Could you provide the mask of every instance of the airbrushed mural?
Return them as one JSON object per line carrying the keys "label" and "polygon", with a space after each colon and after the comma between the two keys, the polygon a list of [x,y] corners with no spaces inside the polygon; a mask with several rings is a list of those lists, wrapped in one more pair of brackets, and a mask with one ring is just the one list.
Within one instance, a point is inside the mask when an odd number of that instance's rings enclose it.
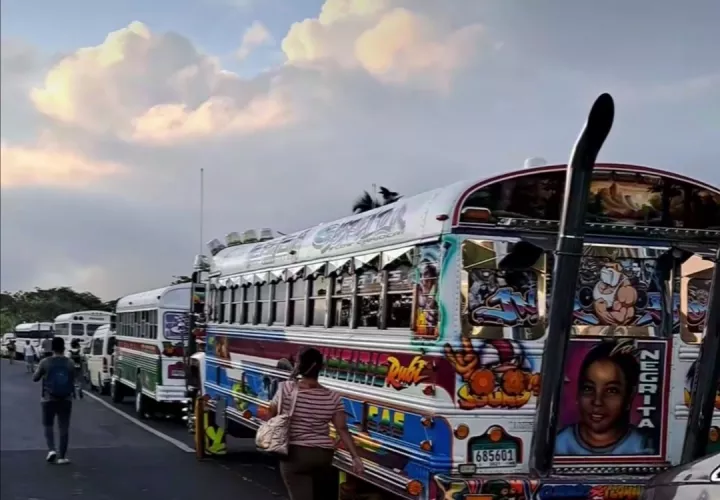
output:
{"label": "airbrushed mural", "polygon": [[[663,302],[664,286],[657,272],[657,260],[652,258],[637,258],[587,256],[582,259],[576,296],[574,316],[576,325],[580,327],[585,335],[600,335],[607,334],[608,327],[623,327],[626,334],[645,336],[649,333],[648,328],[660,328],[663,320]],[[679,295],[674,302],[673,321],[673,332],[679,325]]]}
{"label": "airbrushed mural", "polygon": [[686,315],[687,331],[693,334],[702,334],[705,327],[711,284],[711,280],[707,279],[696,278],[688,280],[687,317]]}
{"label": "airbrushed mural", "polygon": [[492,339],[488,340],[472,339],[464,337],[459,348],[455,348],[449,343],[445,345],[445,356],[455,369],[458,378],[456,400],[459,407],[466,410],[485,408],[503,408],[510,409],[524,407],[532,397],[537,396],[540,388],[540,373],[535,370],[531,359],[527,356],[521,343],[506,339]]}
{"label": "airbrushed mural", "polygon": [[[426,415],[371,400],[360,400],[343,397],[348,424],[358,435],[357,444],[362,455],[391,470],[400,471],[410,479],[416,479],[426,484],[429,477],[422,466],[423,461],[431,459],[449,464],[452,456],[453,430],[445,419],[437,418],[429,425]],[[258,363],[257,352],[263,352],[267,368],[289,371],[301,345],[280,341],[257,341],[210,334],[207,347],[213,351],[217,359],[207,358],[207,393],[212,398],[225,398],[227,405],[250,417],[267,420],[267,409],[264,403],[272,399],[284,377],[267,374]],[[391,395],[407,391],[417,397],[443,397],[449,401],[455,390],[455,373],[451,365],[443,359],[402,353],[367,351],[319,347],[327,362],[321,376],[330,380],[367,386],[385,390]],[[213,386],[232,390],[233,397]]]}
{"label": "airbrushed mural", "polygon": [[[697,364],[697,359],[690,366],[686,374],[684,384],[684,402],[685,406],[689,408],[691,401],[692,385],[696,370]],[[720,378],[717,384],[717,390],[715,400],[715,410],[716,412],[720,411]]]}

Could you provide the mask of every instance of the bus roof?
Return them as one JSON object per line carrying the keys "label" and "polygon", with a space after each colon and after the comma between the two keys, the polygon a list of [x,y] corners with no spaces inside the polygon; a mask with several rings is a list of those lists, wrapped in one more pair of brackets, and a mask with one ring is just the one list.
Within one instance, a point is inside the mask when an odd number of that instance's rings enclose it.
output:
{"label": "bus roof", "polygon": [[137,293],[126,296],[118,300],[116,307],[116,313],[162,308],[186,310],[190,308],[190,295],[191,283],[182,283],[179,284]]}
{"label": "bus roof", "polygon": [[[566,164],[520,170],[479,181],[464,181],[413,196],[402,198],[395,203],[360,214],[350,216],[267,241],[224,248],[212,259],[211,276],[223,276],[329,260],[337,257],[405,246],[426,240],[437,239],[442,233],[479,227],[463,219],[464,208],[480,208],[489,214],[490,219],[480,225],[483,230],[513,228],[511,223],[521,222],[515,229],[530,231],[539,227],[521,225],[528,221],[551,222],[539,228],[556,233],[564,188]],[[720,239],[720,189],[681,175],[641,166],[618,164],[597,164],[594,172],[591,199],[595,205],[589,208],[589,221],[599,222],[586,230],[590,233],[595,229],[602,234],[650,237],[659,231],[665,235],[674,230],[676,238],[688,238],[683,229],[697,233],[717,243]],[[684,222],[680,229],[668,218]],[[648,212],[655,214],[657,220],[649,219]],[[688,215],[687,206],[693,207]]]}
{"label": "bus roof", "polygon": [[108,322],[113,313],[107,311],[87,310],[85,311],[80,311],[69,313],[65,313],[57,316],[54,321],[56,323],[62,322],[77,321],[102,322]]}
{"label": "bus roof", "polygon": [[49,331],[52,330],[53,324],[52,322],[37,322],[33,323],[26,323],[18,324],[15,328],[15,332],[18,333],[33,331],[38,330],[42,331],[45,330]]}

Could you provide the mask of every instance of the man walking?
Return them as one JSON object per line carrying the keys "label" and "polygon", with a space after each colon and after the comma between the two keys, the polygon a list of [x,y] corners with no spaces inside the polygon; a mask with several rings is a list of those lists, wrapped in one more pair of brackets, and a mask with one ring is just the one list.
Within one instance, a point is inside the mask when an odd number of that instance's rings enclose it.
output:
{"label": "man walking", "polygon": [[34,373],[35,367],[35,360],[36,352],[34,347],[31,343],[30,340],[26,340],[26,343],[23,350],[24,354],[24,358],[26,363],[26,371],[29,373]]}
{"label": "man walking", "polygon": [[[63,338],[57,337],[51,340],[52,355],[43,359],[39,364],[33,378],[35,382],[42,380],[42,417],[48,452],[46,459],[48,463],[67,464],[70,462],[66,457],[68,445],[70,421],[74,388],[74,363],[64,355],[65,347]],[[57,416],[59,431],[59,451],[55,450],[54,429],[54,421]]]}

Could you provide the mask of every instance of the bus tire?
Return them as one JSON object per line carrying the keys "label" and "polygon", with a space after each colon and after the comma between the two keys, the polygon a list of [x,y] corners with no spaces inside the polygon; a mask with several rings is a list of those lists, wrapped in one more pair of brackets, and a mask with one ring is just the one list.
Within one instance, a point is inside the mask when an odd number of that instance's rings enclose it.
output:
{"label": "bus tire", "polygon": [[121,403],[124,399],[124,388],[120,382],[115,379],[111,381],[110,387],[111,399],[114,403]]}
{"label": "bus tire", "polygon": [[136,382],[135,395],[135,403],[134,401],[135,411],[136,415],[141,419],[147,419],[147,408],[148,410],[147,400],[146,396],[142,393],[142,385],[140,381]]}

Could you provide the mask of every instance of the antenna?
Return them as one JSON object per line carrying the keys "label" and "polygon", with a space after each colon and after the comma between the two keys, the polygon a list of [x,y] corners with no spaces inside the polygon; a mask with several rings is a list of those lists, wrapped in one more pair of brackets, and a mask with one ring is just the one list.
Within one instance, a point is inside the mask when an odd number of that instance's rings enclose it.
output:
{"label": "antenna", "polygon": [[204,168],[200,168],[200,205],[199,238],[199,253],[202,254],[203,252],[203,239],[204,207]]}

